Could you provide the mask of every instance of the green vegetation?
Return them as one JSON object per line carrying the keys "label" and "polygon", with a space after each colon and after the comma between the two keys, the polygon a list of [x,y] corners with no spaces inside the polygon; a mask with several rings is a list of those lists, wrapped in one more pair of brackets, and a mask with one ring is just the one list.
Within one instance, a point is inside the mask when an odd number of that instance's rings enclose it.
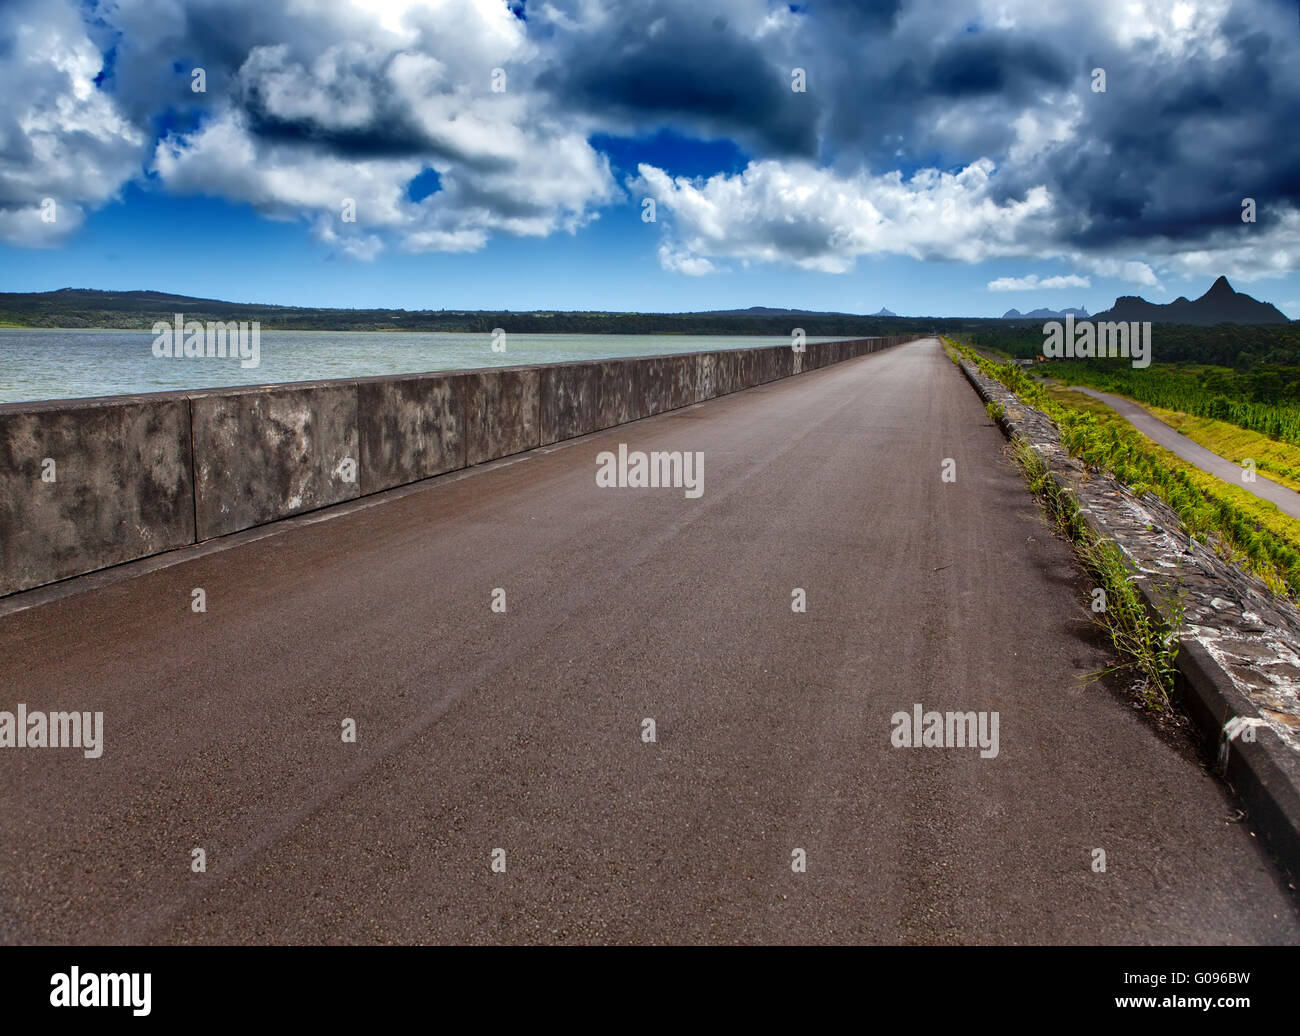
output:
{"label": "green vegetation", "polygon": [[1003,418],[1005,411],[1001,404],[994,402],[986,403],[985,409],[992,421],[998,422]]}
{"label": "green vegetation", "polygon": [[1134,578],[1136,571],[1130,568],[1121,550],[1113,542],[1086,537],[1077,547],[1085,565],[1096,577],[1105,593],[1105,611],[1099,614],[1097,621],[1107,632],[1119,657],[1130,660],[1109,671],[1131,667],[1143,677],[1142,702],[1149,710],[1160,712],[1169,706],[1177,671],[1176,661],[1185,614],[1182,602],[1177,599],[1166,599],[1159,611],[1153,613],[1139,593]]}
{"label": "green vegetation", "polygon": [[[1152,414],[1215,453],[1237,463],[1252,458],[1258,470],[1293,489],[1300,490],[1300,367],[1279,361],[1293,358],[1286,344],[1300,337],[1288,328],[1159,328],[1158,358],[1216,352],[1221,339],[1230,329],[1241,352],[1230,367],[1196,363],[1160,363],[1138,370],[1125,360],[1067,360],[1036,367],[1038,372],[1070,385],[1080,385],[1124,396],[1146,407]],[[1040,346],[1042,334],[1021,329],[1006,329],[994,332],[980,331],[962,337],[986,356],[1005,358],[1029,355]],[[1267,362],[1256,362],[1256,353],[1270,357]]]}
{"label": "green vegetation", "polygon": [[[1065,360],[1037,368],[1054,379],[1121,395],[1146,406],[1236,426],[1280,443],[1300,446],[1300,327],[1284,326],[1199,328],[1160,326],[1153,348],[1158,362],[1139,370],[1123,359]],[[1035,357],[1043,342],[1040,330],[1005,328],[977,331],[963,336],[963,342],[983,354],[1011,358]],[[1273,471],[1287,477],[1300,477],[1300,455],[1262,449],[1249,439],[1235,441],[1226,453],[1190,432],[1186,434],[1234,461],[1251,455],[1260,469]],[[1225,429],[1192,424],[1188,427],[1223,442]],[[1266,467],[1256,453],[1267,454],[1272,466]],[[1217,357],[1230,363],[1231,367],[1208,362]],[[1253,449],[1230,455],[1248,445]]]}
{"label": "green vegetation", "polygon": [[1125,364],[1082,363],[1051,366],[1052,374],[1078,384],[1129,397],[1139,403],[1232,424],[1293,445],[1300,445],[1300,368],[1258,366],[1246,373],[1223,368],[1199,366],[1133,368]]}
{"label": "green vegetation", "polygon": [[[1174,364],[1208,365],[1244,373],[1260,369],[1293,368],[1292,382],[1300,378],[1300,321],[1288,324],[1195,326],[1157,323],[1152,328],[1153,366],[1164,367]],[[978,349],[995,350],[1012,358],[1031,359],[1041,354],[1044,338],[1041,321],[1031,325],[1010,325],[996,321],[986,327],[974,329],[964,337],[967,344]],[[1129,361],[1068,360],[1070,367],[1094,364],[1116,367]]]}
{"label": "green vegetation", "polygon": [[1042,459],[1026,442],[1014,443],[1014,455],[1035,495],[1041,499],[1058,527],[1070,538],[1083,565],[1097,580],[1105,596],[1105,609],[1096,614],[1096,621],[1106,632],[1119,657],[1125,661],[1095,676],[1126,669],[1134,670],[1143,682],[1138,698],[1149,711],[1162,712],[1169,706],[1174,684],[1179,633],[1184,622],[1181,602],[1169,600],[1160,614],[1153,614],[1139,593],[1124,555],[1114,543],[1097,539],[1087,527],[1073,499],[1055,483]]}
{"label": "green vegetation", "polygon": [[1300,598],[1300,523],[1244,490],[1209,476],[1148,440],[1105,405],[1083,395],[1058,388],[1049,390],[1016,365],[994,363],[966,347],[957,346],[961,353],[976,362],[985,374],[998,380],[1027,403],[1045,412],[1058,426],[1064,448],[1091,467],[1112,473],[1138,493],[1153,492],[1177,513],[1186,532],[1261,578],[1274,593],[1294,599]]}

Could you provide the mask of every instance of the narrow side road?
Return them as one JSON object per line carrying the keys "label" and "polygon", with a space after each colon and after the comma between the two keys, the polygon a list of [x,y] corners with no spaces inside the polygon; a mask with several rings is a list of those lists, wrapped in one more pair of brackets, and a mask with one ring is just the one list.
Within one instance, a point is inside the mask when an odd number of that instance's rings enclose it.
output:
{"label": "narrow side road", "polygon": [[1264,473],[1257,473],[1255,483],[1243,482],[1241,466],[1214,453],[1155,417],[1139,405],[1121,396],[1085,387],[1071,386],[1071,390],[1093,397],[1107,404],[1150,439],[1202,471],[1276,505],[1281,511],[1300,520],[1300,493],[1271,480]]}

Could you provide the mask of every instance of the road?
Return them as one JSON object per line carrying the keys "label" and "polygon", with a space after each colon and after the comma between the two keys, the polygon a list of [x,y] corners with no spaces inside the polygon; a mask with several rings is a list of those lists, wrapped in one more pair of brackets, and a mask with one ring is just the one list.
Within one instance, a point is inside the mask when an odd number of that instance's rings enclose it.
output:
{"label": "road", "polygon": [[1148,438],[1204,472],[1240,488],[1276,505],[1280,510],[1294,518],[1300,519],[1300,493],[1271,480],[1266,475],[1257,472],[1254,483],[1242,482],[1243,467],[1214,453],[1155,417],[1139,405],[1123,397],[1085,387],[1071,386],[1071,390],[1085,394],[1106,403]]}
{"label": "road", "polygon": [[[1300,941],[1295,905],[1225,790],[1176,739],[1162,736],[1108,684],[1080,680],[1112,660],[1082,604],[1088,590],[1065,545],[1046,525],[976,395],[931,339],[569,442],[364,508],[0,618],[0,708],[103,710],[104,755],[35,748],[0,751],[0,940],[9,942],[1228,943]],[[597,488],[595,455],[624,442],[632,449],[703,451],[704,495],[688,500],[681,490]],[[999,751],[891,747],[891,716],[914,707],[999,713]],[[806,590],[807,613],[792,612],[792,589]],[[357,721],[357,743],[342,741],[343,718]],[[192,849],[205,849],[207,872],[192,872]],[[206,613],[191,610],[193,588],[206,590]],[[489,608],[496,587],[506,590],[506,613]],[[655,719],[657,742],[642,742],[643,719]],[[943,459],[955,460],[956,482],[941,481]],[[505,873],[490,869],[496,848],[505,849]],[[792,870],[795,849],[806,852],[806,873]]]}

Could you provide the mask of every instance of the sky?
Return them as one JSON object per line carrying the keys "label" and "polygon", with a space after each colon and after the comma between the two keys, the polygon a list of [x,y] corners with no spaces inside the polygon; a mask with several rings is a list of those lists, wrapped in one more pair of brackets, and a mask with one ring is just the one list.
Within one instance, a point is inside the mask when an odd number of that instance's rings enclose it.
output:
{"label": "sky", "polygon": [[996,316],[1011,308],[1083,306],[1096,313],[1124,294],[1162,302],[1201,295],[1218,276],[1300,318],[1300,7],[1295,0],[856,0],[114,0],[0,0],[0,290],[145,289],[266,304],[426,309],[586,309],[678,311],[770,306],[864,313]]}

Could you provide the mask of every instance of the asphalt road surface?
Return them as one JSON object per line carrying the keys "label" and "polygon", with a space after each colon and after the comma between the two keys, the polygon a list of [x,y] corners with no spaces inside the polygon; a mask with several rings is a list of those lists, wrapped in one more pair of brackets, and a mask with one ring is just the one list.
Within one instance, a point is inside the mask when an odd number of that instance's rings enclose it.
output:
{"label": "asphalt road surface", "polygon": [[[1155,731],[1109,684],[1081,680],[1113,660],[1082,604],[1089,586],[1041,516],[975,394],[932,339],[604,432],[354,511],[0,618],[0,709],[103,711],[104,755],[33,748],[0,751],[0,940],[11,942],[459,942],[1296,943],[1300,933],[1294,901],[1225,790],[1184,745]],[[704,492],[596,487],[597,452],[628,448],[704,452]],[[999,713],[999,750],[891,747],[891,716],[914,707]],[[792,589],[806,590],[807,613],[792,612]],[[506,590],[506,613],[491,611],[493,588]],[[206,590],[206,613],[191,611],[194,587]],[[357,743],[342,741],[343,719],[356,720]],[[956,460],[956,482],[940,480],[944,458]],[[643,719],[655,719],[657,742],[642,741]],[[193,849],[206,851],[206,873],[192,871]],[[504,849],[505,873],[492,871],[493,850]]]}
{"label": "asphalt road surface", "polygon": [[1085,394],[1104,402],[1150,439],[1206,473],[1245,490],[1262,499],[1274,504],[1285,513],[1300,520],[1300,493],[1271,480],[1264,474],[1257,472],[1255,482],[1243,482],[1243,467],[1212,452],[1157,418],[1142,407],[1124,397],[1085,387],[1071,386],[1071,390]]}

